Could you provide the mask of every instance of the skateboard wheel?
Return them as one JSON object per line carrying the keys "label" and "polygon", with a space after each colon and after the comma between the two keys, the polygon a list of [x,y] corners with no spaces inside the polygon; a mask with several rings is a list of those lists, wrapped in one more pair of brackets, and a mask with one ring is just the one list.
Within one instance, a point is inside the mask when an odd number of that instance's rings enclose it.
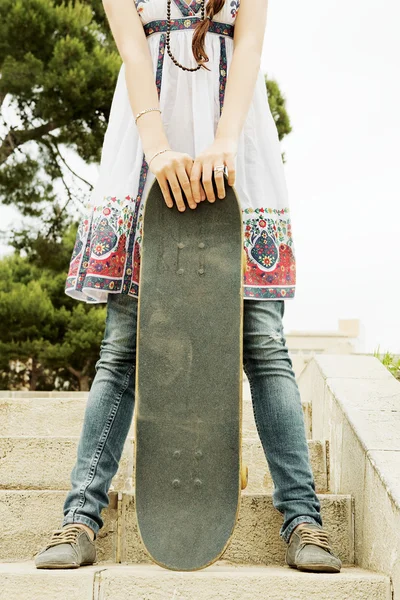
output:
{"label": "skateboard wheel", "polygon": [[177,274],[182,275],[184,273],[184,269],[183,268],[179,268],[181,269],[178,269]]}
{"label": "skateboard wheel", "polygon": [[242,490],[246,488],[248,483],[248,466],[246,465],[242,465],[241,470],[241,488]]}
{"label": "skateboard wheel", "polygon": [[177,459],[180,458],[181,453],[180,450],[175,450],[173,453],[173,457]]}
{"label": "skateboard wheel", "polygon": [[177,244],[178,248],[183,249],[184,247],[184,243],[180,242]]}
{"label": "skateboard wheel", "polygon": [[174,479],[172,482],[173,487],[176,488],[180,487],[180,483],[181,483],[179,479]]}
{"label": "skateboard wheel", "polygon": [[200,479],[196,478],[194,481],[194,485],[197,487],[200,487],[202,485],[202,481]]}

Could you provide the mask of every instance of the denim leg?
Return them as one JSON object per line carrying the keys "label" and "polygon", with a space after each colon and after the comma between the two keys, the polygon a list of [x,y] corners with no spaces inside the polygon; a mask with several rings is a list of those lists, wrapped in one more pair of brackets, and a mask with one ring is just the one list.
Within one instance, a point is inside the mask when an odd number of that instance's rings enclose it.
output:
{"label": "denim leg", "polygon": [[103,523],[100,513],[109,503],[108,491],[112,480],[118,469],[119,463],[132,420],[134,409],[136,347],[137,298],[118,293],[108,295],[105,331],[100,350],[100,357],[95,366],[96,372],[88,397],[80,439],[78,446],[76,462],[71,473],[71,488],[67,495],[63,508],[64,518],[61,526],[74,522],[81,522],[92,528],[96,536]]}
{"label": "denim leg", "polygon": [[316,523],[322,527],[319,500],[315,492],[315,484],[310,461],[300,394],[284,337],[282,318],[284,314],[284,300],[264,301],[245,299],[244,303],[243,366],[250,385],[255,421],[274,485],[273,498],[273,506],[285,516],[280,532],[280,537],[288,543],[292,530],[301,522]]}

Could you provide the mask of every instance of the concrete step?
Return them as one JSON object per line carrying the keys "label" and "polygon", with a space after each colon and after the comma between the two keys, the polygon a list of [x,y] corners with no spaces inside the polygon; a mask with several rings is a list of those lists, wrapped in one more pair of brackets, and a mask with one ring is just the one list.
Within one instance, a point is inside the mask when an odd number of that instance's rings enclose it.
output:
{"label": "concrete step", "polygon": [[[42,490],[0,490],[0,560],[15,559],[33,559],[36,553],[46,544],[53,529],[60,528],[63,515],[62,510],[66,494],[66,491]],[[279,532],[283,519],[282,515],[274,508],[271,493],[256,495],[243,493],[238,521],[230,543],[223,557],[233,563],[258,564],[284,564],[286,545],[279,537]],[[141,563],[149,560],[138,534],[134,504],[134,497],[132,493],[110,492],[110,504],[101,512],[104,523],[97,540],[98,560],[109,560],[117,562]],[[350,565],[354,563],[353,515],[351,495],[318,495],[321,505],[321,514],[324,527],[330,537],[333,548],[344,564]]]}
{"label": "concrete step", "polygon": [[[31,437],[56,436],[64,437],[79,436],[81,431],[88,394],[79,392],[62,395],[58,392],[56,396],[51,396],[56,392],[49,392],[46,397],[43,392],[36,396],[34,392],[25,393],[21,392],[0,392],[0,436],[7,437],[18,437],[22,436]],[[244,381],[243,388],[243,411],[242,430],[244,438],[258,435],[254,420],[253,409],[248,384]],[[311,405],[307,402],[302,403],[307,438],[311,439]],[[134,422],[133,418],[129,436],[134,437]],[[19,394],[14,396],[6,394]]]}
{"label": "concrete step", "polygon": [[35,437],[54,436],[69,437],[67,436],[79,436],[82,426],[87,397],[78,393],[55,397],[42,395],[37,397],[31,394],[24,396],[21,392],[15,397],[0,396],[0,435],[4,437],[37,436]]}
{"label": "concrete step", "polygon": [[[257,564],[280,565],[284,564],[284,557],[287,546],[279,537],[279,532],[283,519],[282,515],[274,508],[271,493],[259,494],[251,494],[243,493],[241,497],[241,503],[238,520],[228,547],[224,554],[224,558],[233,564]],[[334,550],[345,565],[354,565],[354,545],[352,499],[351,495],[342,495],[318,494],[321,506],[321,514],[324,527],[328,533]],[[134,563],[149,562],[138,532],[134,504],[134,495],[131,493],[121,494],[119,507],[121,518],[120,561]]]}
{"label": "concrete step", "polygon": [[[0,489],[69,490],[71,485],[70,478],[72,469],[76,460],[77,451],[79,440],[79,436],[61,437],[0,437]],[[111,483],[113,490],[132,490],[134,446],[133,437],[127,437],[118,470]]]}
{"label": "concrete step", "polygon": [[16,391],[0,390],[0,399],[20,398],[24,399],[35,398],[63,398],[63,399],[72,397],[86,399],[89,393],[90,392],[81,392],[59,391],[55,390],[51,391]]}
{"label": "concrete step", "polygon": [[[256,494],[268,492],[272,492],[274,488],[273,482],[261,442],[257,434],[255,436],[242,439],[242,445],[243,459],[244,463],[248,465],[249,470],[248,485],[246,489],[246,493],[252,493]],[[327,463],[327,453],[328,441],[323,442],[318,440],[308,440],[308,448],[312,470],[314,475],[315,485],[317,493],[327,493],[329,490]]]}
{"label": "concrete step", "polygon": [[[2,489],[43,489],[66,490],[70,489],[70,479],[71,471],[75,463],[79,437],[0,437],[0,485]],[[262,446],[257,433],[251,437],[243,438],[243,460],[249,469],[249,479],[247,492],[260,493],[267,491],[273,491],[273,484]],[[112,490],[119,491],[128,491],[132,490],[134,464],[134,442],[132,437],[128,437],[125,444],[118,471],[112,482]],[[309,440],[308,444],[310,457],[316,484],[316,491],[322,493],[327,492],[327,472],[325,444],[319,441]]]}
{"label": "concrete step", "polygon": [[313,598],[320,600],[391,600],[390,578],[382,574],[355,567],[343,567],[339,573],[316,573],[304,572],[285,566],[233,566],[220,561],[202,570],[194,572],[175,572],[166,570],[156,565],[126,565],[110,563],[100,563],[75,569],[58,569],[52,570],[36,569],[32,560],[20,562],[0,562],[0,599],[20,598],[24,600],[108,600],[205,600],[215,599],[224,600],[309,600]]}

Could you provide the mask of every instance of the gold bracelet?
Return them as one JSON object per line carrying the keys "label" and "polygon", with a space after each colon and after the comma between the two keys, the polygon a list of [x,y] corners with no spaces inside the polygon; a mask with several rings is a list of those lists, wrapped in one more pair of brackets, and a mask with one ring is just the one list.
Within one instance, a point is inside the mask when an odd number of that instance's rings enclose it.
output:
{"label": "gold bracelet", "polygon": [[148,112],[153,111],[159,111],[161,114],[161,112],[160,108],[154,107],[156,108],[148,108],[143,110],[136,115],[135,120],[135,124],[136,124],[139,117]]}
{"label": "gold bracelet", "polygon": [[163,153],[167,151],[171,151],[172,150],[171,148],[167,148],[167,149],[162,150],[155,153],[152,157],[148,163],[148,167],[149,166],[152,160],[158,155]]}

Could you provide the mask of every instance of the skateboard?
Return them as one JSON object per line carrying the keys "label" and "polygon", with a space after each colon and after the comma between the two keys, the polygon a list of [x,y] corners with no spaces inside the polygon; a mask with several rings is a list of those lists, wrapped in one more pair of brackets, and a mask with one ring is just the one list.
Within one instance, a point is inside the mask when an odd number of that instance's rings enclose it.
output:
{"label": "skateboard", "polygon": [[247,469],[241,461],[243,287],[244,255],[241,209],[237,195],[224,173],[226,196],[219,200],[214,179],[215,202],[201,201],[194,210],[187,205],[184,213],[166,206],[157,178],[151,185],[144,204],[137,332],[134,435],[135,439],[135,506],[139,535],[151,559],[160,566],[171,570],[190,571],[201,569],[215,562],[225,551],[232,535],[239,511],[241,491],[247,484]]}

